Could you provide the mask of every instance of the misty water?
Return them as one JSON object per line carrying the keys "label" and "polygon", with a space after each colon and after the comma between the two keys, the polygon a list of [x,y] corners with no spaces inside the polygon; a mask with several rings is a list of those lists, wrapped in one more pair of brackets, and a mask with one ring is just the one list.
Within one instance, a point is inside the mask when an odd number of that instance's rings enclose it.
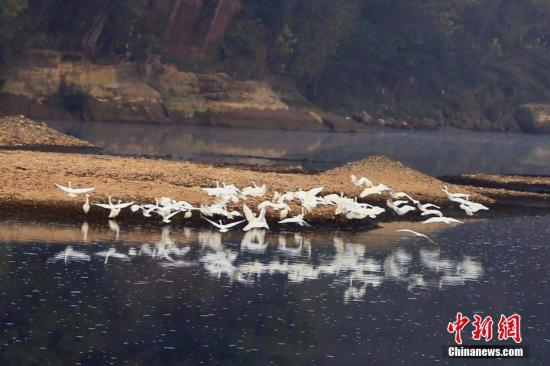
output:
{"label": "misty water", "polygon": [[[494,364],[483,360],[451,361],[442,357],[441,346],[452,344],[452,337],[445,329],[458,310],[469,316],[521,313],[523,344],[529,346],[530,358],[518,361],[502,360],[507,365],[526,364],[545,365],[550,356],[549,316],[550,216],[472,220],[460,226],[435,226],[404,222],[384,224],[382,228],[368,232],[350,233],[233,232],[225,233],[179,227],[150,228],[130,227],[114,222],[103,225],[64,225],[10,222],[0,223],[0,365],[301,365]],[[417,229],[429,235],[436,243],[395,232],[401,228]],[[119,255],[107,258],[101,255],[113,247]],[[463,335],[466,344],[474,344],[467,330]]]}
{"label": "misty water", "polygon": [[125,123],[55,122],[46,122],[52,127],[91,142],[109,153],[163,157],[213,163],[237,163],[269,166],[276,165],[299,165],[309,169],[325,169],[374,155],[386,155],[433,176],[479,173],[550,175],[550,140],[545,136],[514,133],[480,132],[446,129],[435,131],[418,131],[371,127],[367,133],[326,133],[291,131],[242,129]]}

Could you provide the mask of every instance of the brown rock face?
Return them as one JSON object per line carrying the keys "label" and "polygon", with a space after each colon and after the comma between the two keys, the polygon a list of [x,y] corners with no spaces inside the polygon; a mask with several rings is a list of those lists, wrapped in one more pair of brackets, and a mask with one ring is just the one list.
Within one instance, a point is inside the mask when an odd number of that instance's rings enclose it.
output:
{"label": "brown rock face", "polygon": [[164,52],[179,59],[192,62],[199,62],[205,60],[215,52],[232,20],[242,7],[238,0],[174,0],[167,16],[168,20],[168,26],[164,41]]}

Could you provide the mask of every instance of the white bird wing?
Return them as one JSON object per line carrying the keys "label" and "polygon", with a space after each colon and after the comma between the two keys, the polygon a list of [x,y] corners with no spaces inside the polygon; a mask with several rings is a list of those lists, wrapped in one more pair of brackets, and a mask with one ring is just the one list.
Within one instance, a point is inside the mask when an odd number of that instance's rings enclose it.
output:
{"label": "white bird wing", "polygon": [[446,219],[445,221],[449,223],[462,223],[462,221],[457,220],[457,219],[445,217],[442,217],[442,219]]}
{"label": "white bird wing", "polygon": [[277,223],[282,224],[292,223],[296,222],[296,218],[292,217],[293,218],[289,218],[281,220]]}
{"label": "white bird wing", "polygon": [[265,201],[261,203],[256,207],[261,210],[262,209],[269,207],[274,207],[274,204],[270,201]]}
{"label": "white bird wing", "polygon": [[265,207],[264,209],[262,209],[258,217],[260,219],[265,219],[266,211]]}
{"label": "white bird wing", "polygon": [[341,197],[339,195],[335,194],[331,194],[323,197],[325,203],[330,204],[337,204],[341,201]]}
{"label": "white bird wing", "polygon": [[249,207],[245,204],[243,206],[243,210],[245,217],[249,222],[255,220],[256,218],[255,216]]}
{"label": "white bird wing", "polygon": [[115,206],[111,204],[94,204],[94,205],[102,208],[111,210],[111,209],[115,208]]}
{"label": "white bird wing", "polygon": [[398,201],[394,201],[393,204],[397,207],[408,203],[408,201],[406,200],[396,200]]}
{"label": "white bird wing", "polygon": [[95,190],[95,188],[82,188],[78,189],[72,189],[72,193],[77,194],[82,194],[89,193]]}
{"label": "white bird wing", "polygon": [[324,187],[319,187],[311,189],[308,191],[308,195],[309,194],[313,196],[315,196],[322,192],[324,189]]}
{"label": "white bird wing", "polygon": [[176,211],[164,217],[163,219],[168,220],[178,214],[182,212],[183,211],[180,210]]}
{"label": "white bird wing", "polygon": [[61,190],[67,193],[72,193],[72,189],[58,184],[56,183],[54,183],[55,186]]}
{"label": "white bird wing", "polygon": [[207,218],[203,216],[202,215],[203,219],[204,219],[211,224],[219,229],[222,229],[222,226],[220,224],[208,219],[209,218]]}
{"label": "white bird wing", "polygon": [[230,223],[223,226],[226,228],[231,228],[240,224],[246,221],[247,220],[241,220],[241,221]]}
{"label": "white bird wing", "polygon": [[133,200],[132,202],[116,204],[117,205],[113,205],[113,208],[118,209],[122,209],[132,206],[134,204]]}
{"label": "white bird wing", "polygon": [[428,203],[421,206],[426,210],[431,209],[441,209],[441,207],[434,204]]}
{"label": "white bird wing", "polygon": [[447,223],[445,224],[452,223],[462,223],[462,222],[453,218],[443,217],[433,217],[429,219],[424,221],[423,220],[423,224],[437,223]]}
{"label": "white bird wing", "polygon": [[362,198],[366,197],[373,194],[379,194],[380,192],[379,188],[375,187],[368,187],[361,192],[359,197]]}

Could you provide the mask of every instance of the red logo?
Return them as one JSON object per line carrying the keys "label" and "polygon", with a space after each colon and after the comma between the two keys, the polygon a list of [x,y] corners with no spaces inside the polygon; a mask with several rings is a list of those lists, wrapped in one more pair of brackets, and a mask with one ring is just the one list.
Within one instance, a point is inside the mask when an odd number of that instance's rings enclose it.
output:
{"label": "red logo", "polygon": [[[501,315],[498,324],[498,340],[505,340],[512,339],[516,343],[522,343],[521,330],[521,316],[517,314],[514,314],[508,317]],[[471,323],[474,329],[471,333],[471,338],[474,340],[479,341],[483,338],[487,343],[493,339],[493,329],[494,321],[490,315],[483,318],[479,315],[473,315],[474,321]],[[449,334],[454,334],[454,339],[456,344],[462,344],[462,332],[468,323],[470,323],[470,317],[464,316],[461,312],[457,312],[456,319],[455,321],[448,323],[447,330]]]}
{"label": "red logo", "polygon": [[476,314],[474,317],[475,320],[472,324],[475,328],[472,334],[472,340],[481,340],[483,337],[487,343],[493,339],[493,325],[494,323],[491,316],[487,316],[482,320],[481,316]]}
{"label": "red logo", "polygon": [[501,315],[498,325],[498,340],[507,340],[511,337],[515,343],[521,343],[522,339],[521,334],[521,316],[517,314],[514,314],[508,317]]}
{"label": "red logo", "polygon": [[470,321],[468,317],[464,317],[461,312],[458,312],[456,316],[456,321],[448,324],[447,331],[452,334],[453,332],[455,335],[455,343],[458,344],[462,344],[462,340],[461,333],[463,329]]}

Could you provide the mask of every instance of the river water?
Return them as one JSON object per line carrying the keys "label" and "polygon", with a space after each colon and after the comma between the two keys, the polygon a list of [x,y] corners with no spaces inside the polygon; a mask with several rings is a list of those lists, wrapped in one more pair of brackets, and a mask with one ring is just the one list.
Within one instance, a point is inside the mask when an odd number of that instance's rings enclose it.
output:
{"label": "river water", "polygon": [[515,133],[476,132],[456,130],[414,131],[371,127],[368,133],[324,133],[292,131],[192,127],[162,125],[115,123],[65,122],[46,122],[52,127],[84,139],[102,148],[108,153],[137,155],[156,156],[213,163],[239,163],[269,166],[274,165],[299,165],[309,169],[325,169],[374,155],[387,155],[425,173],[435,176],[477,173],[550,175],[550,137]]}
{"label": "river water", "polygon": [[[305,365],[361,365],[464,364],[547,365],[550,354],[550,287],[548,274],[550,270],[550,216],[471,220],[460,226],[432,226],[406,222],[385,224],[381,229],[362,233],[291,233],[255,232],[244,235],[237,231],[224,234],[213,231],[170,227],[147,229],[112,222],[100,226],[5,222],[0,225],[0,365]],[[529,345],[530,358],[519,360],[452,360],[442,357],[442,346],[453,344],[453,338],[445,329],[459,311],[466,315],[522,314],[523,345]],[[434,242],[396,232],[400,228],[417,229],[429,235]],[[480,344],[469,337],[472,328],[465,328],[464,344]],[[107,258],[103,255],[112,248],[118,253]]]}

